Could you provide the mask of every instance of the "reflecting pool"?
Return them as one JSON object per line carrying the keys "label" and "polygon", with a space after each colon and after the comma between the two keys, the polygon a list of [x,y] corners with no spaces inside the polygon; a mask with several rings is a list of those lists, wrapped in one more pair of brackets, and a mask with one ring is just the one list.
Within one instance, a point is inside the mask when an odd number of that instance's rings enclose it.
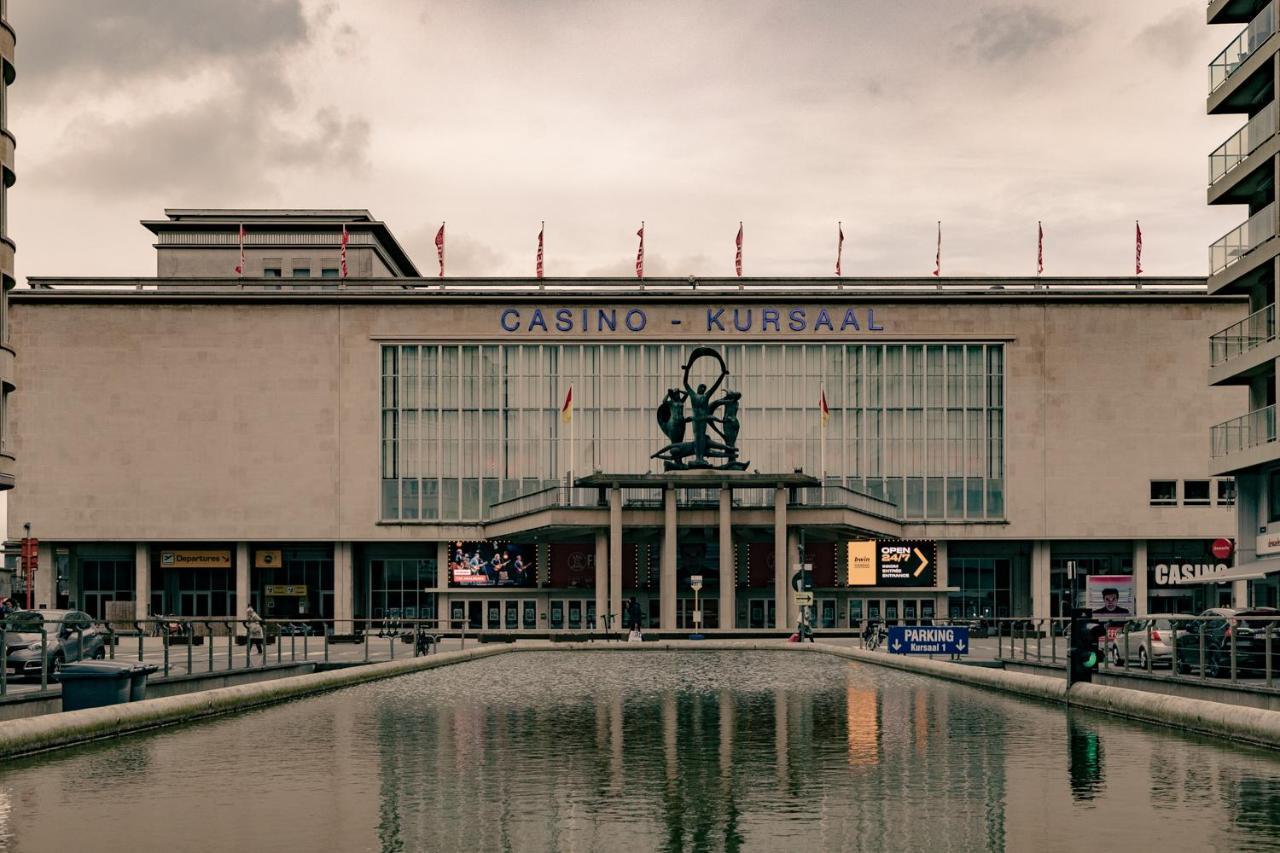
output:
{"label": "reflecting pool", "polygon": [[11,762],[0,770],[0,850],[540,851],[1135,850],[1280,850],[1280,755],[1042,704],[821,655],[790,652],[652,652],[627,653],[536,652],[512,654],[376,683],[230,717]]}

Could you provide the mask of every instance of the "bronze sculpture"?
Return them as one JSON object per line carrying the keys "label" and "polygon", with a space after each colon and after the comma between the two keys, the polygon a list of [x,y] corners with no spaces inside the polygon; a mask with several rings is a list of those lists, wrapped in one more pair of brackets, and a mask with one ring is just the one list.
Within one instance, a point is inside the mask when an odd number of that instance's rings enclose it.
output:
{"label": "bronze sculpture", "polygon": [[[704,469],[745,470],[750,463],[738,460],[739,451],[735,444],[741,427],[738,418],[741,394],[735,391],[726,392],[720,399],[713,399],[729,372],[721,354],[708,346],[693,349],[683,369],[684,390],[670,387],[656,413],[659,426],[669,443],[651,457],[664,460],[664,470]],[[690,382],[690,370],[697,360],[705,357],[715,358],[720,367],[720,376],[709,386],[702,382],[695,389]],[[686,429],[691,424],[693,431],[693,441],[685,441]],[[725,460],[719,466],[712,462],[718,459]],[[691,414],[684,415],[686,402]],[[712,432],[719,436],[719,441],[713,437]]]}

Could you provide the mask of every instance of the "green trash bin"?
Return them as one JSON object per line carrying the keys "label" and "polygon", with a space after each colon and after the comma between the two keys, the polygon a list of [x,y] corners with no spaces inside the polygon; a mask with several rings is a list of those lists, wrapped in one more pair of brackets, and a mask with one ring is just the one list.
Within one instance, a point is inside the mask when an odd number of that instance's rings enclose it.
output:
{"label": "green trash bin", "polygon": [[146,696],[148,675],[157,671],[159,667],[153,664],[145,664],[138,662],[132,662],[130,674],[130,689],[129,702],[144,700]]}
{"label": "green trash bin", "polygon": [[119,661],[91,660],[67,664],[62,667],[60,678],[62,689],[62,711],[70,711],[126,703],[130,700],[131,678],[135,663]]}

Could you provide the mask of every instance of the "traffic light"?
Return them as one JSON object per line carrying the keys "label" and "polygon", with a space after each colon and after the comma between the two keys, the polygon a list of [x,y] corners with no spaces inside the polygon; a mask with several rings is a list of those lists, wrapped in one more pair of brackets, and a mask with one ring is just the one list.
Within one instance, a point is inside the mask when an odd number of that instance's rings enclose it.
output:
{"label": "traffic light", "polygon": [[1099,667],[1102,653],[1099,644],[1101,637],[1105,636],[1106,628],[1099,623],[1091,620],[1091,612],[1087,609],[1072,609],[1070,624],[1070,636],[1068,685],[1080,682],[1090,683],[1094,673]]}

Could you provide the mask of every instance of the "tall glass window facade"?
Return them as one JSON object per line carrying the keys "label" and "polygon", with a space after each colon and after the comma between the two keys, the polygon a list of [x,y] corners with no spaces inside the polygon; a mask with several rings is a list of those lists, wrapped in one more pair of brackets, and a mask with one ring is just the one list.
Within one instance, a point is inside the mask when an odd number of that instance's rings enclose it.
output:
{"label": "tall glass window facade", "polygon": [[[649,458],[663,443],[653,415],[667,388],[682,384],[682,367],[693,344],[389,344],[382,347],[382,516],[384,520],[480,520],[490,504],[562,482],[571,468],[578,476],[594,470],[628,472],[661,471],[661,462]],[[825,479],[895,501],[908,519],[999,519],[1004,517],[1004,352],[1001,344],[756,344],[720,346],[731,375],[723,387],[743,393],[739,445],[752,470],[824,472]],[[712,359],[698,361],[691,383],[714,381]],[[559,414],[570,386],[573,390],[573,420],[566,424]],[[824,429],[818,405],[824,391],[832,417]]]}

